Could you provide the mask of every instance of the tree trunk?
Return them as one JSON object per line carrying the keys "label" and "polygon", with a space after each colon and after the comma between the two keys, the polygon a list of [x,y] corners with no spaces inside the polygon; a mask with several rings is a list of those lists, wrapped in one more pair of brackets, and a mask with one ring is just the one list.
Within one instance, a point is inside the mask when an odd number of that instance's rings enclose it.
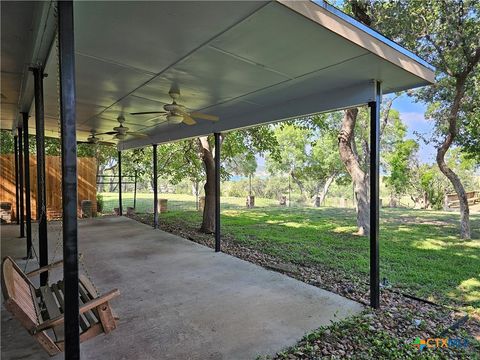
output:
{"label": "tree trunk", "polygon": [[192,186],[192,191],[195,197],[196,210],[198,211],[199,209],[199,181],[195,180],[194,179]]}
{"label": "tree trunk", "polygon": [[305,194],[304,193],[304,186],[302,182],[296,177],[294,172],[293,169],[290,173],[291,177],[295,184],[299,187],[301,195]]}
{"label": "tree trunk", "polygon": [[252,176],[250,173],[249,178],[249,196],[252,196]]}
{"label": "tree trunk", "polygon": [[345,111],[340,132],[338,137],[339,141],[339,150],[341,159],[350,175],[354,184],[354,191],[355,193],[358,231],[358,235],[369,235],[370,227],[370,220],[368,192],[368,175],[361,169],[357,154],[354,152],[355,146],[355,141],[354,132],[358,111],[357,107]]}
{"label": "tree trunk", "polygon": [[205,196],[205,203],[203,213],[203,218],[200,230],[201,232],[210,234],[214,232],[215,226],[215,163],[212,150],[208,141],[208,136],[198,138],[200,150],[200,155],[204,164],[206,176],[206,181],[204,186]]}
{"label": "tree trunk", "polygon": [[319,199],[320,205],[324,203],[325,200],[328,193],[329,188],[335,179],[336,178],[336,174],[332,174],[332,175],[328,177],[323,187],[322,193],[320,195],[320,201]]}
{"label": "tree trunk", "polygon": [[460,211],[460,235],[462,239],[471,239],[469,213],[469,206],[464,187],[459,178],[452,169],[449,168],[445,161],[445,155],[453,142],[457,134],[457,119],[462,99],[464,95],[466,77],[460,77],[462,76],[456,78],[456,91],[454,101],[450,110],[448,121],[448,132],[443,142],[437,150],[436,161],[441,171],[449,180],[452,184],[459,199]]}

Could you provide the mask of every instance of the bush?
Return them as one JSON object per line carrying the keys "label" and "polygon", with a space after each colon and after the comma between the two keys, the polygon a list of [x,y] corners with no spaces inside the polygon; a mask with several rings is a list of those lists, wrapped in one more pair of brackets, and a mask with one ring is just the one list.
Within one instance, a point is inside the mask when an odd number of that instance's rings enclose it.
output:
{"label": "bush", "polygon": [[97,212],[102,213],[104,206],[104,200],[102,195],[101,194],[97,194],[96,196],[97,204]]}

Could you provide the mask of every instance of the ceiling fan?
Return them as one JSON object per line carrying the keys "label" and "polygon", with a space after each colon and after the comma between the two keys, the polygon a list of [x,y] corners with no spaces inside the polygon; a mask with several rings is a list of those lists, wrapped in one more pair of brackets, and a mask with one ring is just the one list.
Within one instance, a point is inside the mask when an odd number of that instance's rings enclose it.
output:
{"label": "ceiling fan", "polygon": [[[99,135],[114,135],[113,140],[123,140],[127,138],[127,136],[138,137],[148,137],[148,135],[142,133],[130,131],[128,127],[122,125],[125,121],[125,116],[121,115],[117,117],[117,121],[119,122],[120,126],[115,127],[114,126],[113,131],[110,131],[98,134]],[[93,137],[95,137],[94,134]]]}
{"label": "ceiling fan", "polygon": [[177,90],[170,90],[169,94],[173,101],[171,104],[167,104],[163,106],[164,111],[158,111],[136,112],[130,114],[133,115],[139,115],[156,114],[160,114],[151,120],[157,119],[157,118],[165,116],[168,121],[174,124],[184,123],[188,125],[195,125],[196,123],[194,118],[212,121],[220,120],[218,116],[206,114],[198,112],[188,112],[186,107],[176,102],[180,96],[180,92]]}
{"label": "ceiling fan", "polygon": [[109,142],[103,141],[99,138],[95,135],[97,135],[93,129],[86,141],[78,141],[78,143],[96,145],[98,144],[103,145],[112,145],[115,143],[113,142]]}

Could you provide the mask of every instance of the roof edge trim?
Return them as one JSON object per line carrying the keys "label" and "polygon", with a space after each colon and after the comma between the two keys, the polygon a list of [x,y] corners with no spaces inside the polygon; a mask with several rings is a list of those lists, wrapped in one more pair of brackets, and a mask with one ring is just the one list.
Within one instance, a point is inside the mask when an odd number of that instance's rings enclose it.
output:
{"label": "roof edge trim", "polygon": [[[434,83],[435,73],[435,68],[430,64],[413,53],[378,32],[356,20],[323,0],[307,1],[275,0],[280,4],[320,25],[358,45],[394,64],[431,83]],[[365,41],[369,39],[365,35],[369,37],[371,41]],[[360,38],[363,33],[364,39]]]}

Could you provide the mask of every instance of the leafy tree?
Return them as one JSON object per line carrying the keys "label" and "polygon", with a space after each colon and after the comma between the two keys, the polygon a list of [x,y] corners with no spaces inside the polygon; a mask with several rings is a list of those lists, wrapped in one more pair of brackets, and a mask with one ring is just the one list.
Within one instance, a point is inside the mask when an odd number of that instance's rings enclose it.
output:
{"label": "leafy tree", "polygon": [[257,168],[257,161],[254,153],[246,153],[248,154],[243,154],[235,156],[229,159],[225,162],[226,171],[231,172],[236,175],[248,177],[249,181],[249,195],[252,196],[252,178],[254,175]]}
{"label": "leafy tree", "polygon": [[425,209],[431,208],[435,210],[439,210],[442,209],[445,195],[448,190],[448,184],[444,176],[442,175],[437,166],[433,165],[424,164],[416,167],[413,179],[416,180],[411,184],[417,189],[417,198],[413,198],[417,204],[421,198],[422,203]]}
{"label": "leafy tree", "polygon": [[14,138],[11,130],[0,130],[0,153],[3,154],[10,154],[14,153]]}
{"label": "leafy tree", "polygon": [[[344,112],[338,137],[338,147],[341,159],[354,184],[354,190],[356,205],[357,223],[359,235],[368,235],[370,231],[369,186],[369,175],[370,167],[369,163],[370,155],[370,146],[369,142],[370,126],[370,116],[367,107],[349,109]],[[405,131],[400,120],[398,112],[391,109],[392,105],[397,96],[393,96],[382,105],[380,134],[381,140],[381,152],[390,150],[393,145],[398,138],[403,136]]]}
{"label": "leafy tree", "polygon": [[[336,127],[325,127],[315,131],[306,167],[303,175],[314,183],[310,193],[315,197],[314,205],[319,205],[323,203],[333,182],[345,182],[347,179],[347,175],[339,154],[336,150],[338,143]],[[317,196],[320,198],[316,201]]]}
{"label": "leafy tree", "polygon": [[267,165],[270,173],[288,173],[299,188],[303,197],[306,193],[315,199],[319,196],[319,201],[314,201],[315,205],[323,202],[333,181],[344,181],[346,175],[338,153],[334,150],[337,146],[337,137],[338,117],[336,113],[328,115],[320,115],[287,122],[274,128],[279,146],[279,159],[267,159]]}
{"label": "leafy tree", "polygon": [[310,143],[312,140],[312,132],[310,129],[298,126],[293,123],[287,123],[275,127],[274,134],[278,143],[279,157],[275,159],[267,158],[267,168],[270,173],[274,174],[279,173],[284,174],[288,174],[300,190],[302,196],[305,191],[305,185],[306,175],[305,171],[308,165],[309,152],[311,149]]}
{"label": "leafy tree", "polygon": [[[445,177],[436,164],[435,165],[421,164],[413,163],[410,173],[410,180],[411,198],[416,204],[423,202],[423,208],[430,208],[438,210],[443,208],[445,204],[444,200],[446,195],[455,191],[450,181]],[[464,153],[460,147],[454,147],[448,154],[446,159],[447,165],[461,177],[464,184],[469,187],[476,187],[476,181],[475,170],[479,166],[477,162],[471,159]]]}
{"label": "leafy tree", "polygon": [[[240,154],[255,153],[262,155],[267,153],[274,157],[278,156],[277,153],[277,141],[270,126],[259,126],[254,128],[237,131],[221,135],[222,156],[222,160],[225,161]],[[206,181],[204,186],[205,196],[205,204],[200,231],[207,233],[213,233],[215,225],[215,219],[214,215],[215,211],[215,187],[214,189],[215,179],[214,143],[213,136],[196,138],[201,161],[202,160],[204,166]],[[225,172],[222,173],[226,176]]]}
{"label": "leafy tree", "polygon": [[385,157],[390,175],[385,178],[386,184],[391,190],[392,197],[398,197],[407,193],[411,187],[412,170],[413,170],[412,164],[415,160],[415,155],[419,147],[418,143],[415,140],[409,139],[399,141],[394,145],[392,151],[388,154]]}
{"label": "leafy tree", "polygon": [[[470,239],[469,207],[464,187],[459,177],[446,163],[446,154],[453,145],[465,146],[465,150],[473,157],[478,157],[478,138],[474,135],[479,132],[475,125],[479,117],[478,96],[480,49],[479,37],[480,31],[480,4],[477,0],[427,1],[411,1],[404,0],[392,2],[374,1],[363,7],[364,13],[376,19],[375,27],[403,45],[413,50],[436,67],[436,85],[415,91],[414,95],[417,100],[428,104],[427,117],[435,121],[435,132],[434,137],[437,141],[437,152],[436,161],[439,168],[451,183],[460,200],[460,236],[465,239]],[[355,5],[362,7],[361,2],[354,1]]]}
{"label": "leafy tree", "polygon": [[476,97],[472,97],[465,102],[472,105],[471,110],[467,112],[463,126],[460,127],[459,132],[458,142],[460,145],[467,158],[474,160],[478,164],[480,164],[480,103],[480,96],[478,96],[480,89],[480,79],[478,73],[476,82],[477,84]]}

